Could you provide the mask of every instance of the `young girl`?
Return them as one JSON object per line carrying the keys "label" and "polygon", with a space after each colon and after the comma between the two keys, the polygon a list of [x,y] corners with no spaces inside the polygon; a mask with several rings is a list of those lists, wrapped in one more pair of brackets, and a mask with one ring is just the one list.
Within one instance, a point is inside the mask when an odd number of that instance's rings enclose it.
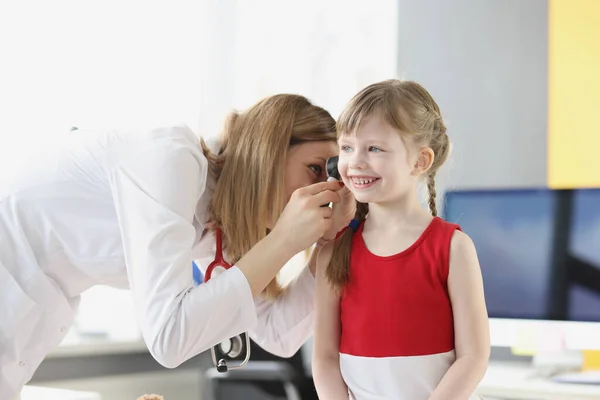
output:
{"label": "young girl", "polygon": [[[338,139],[340,151],[338,168],[343,181],[357,199],[357,213],[349,227],[334,241],[326,244],[318,255],[316,306],[316,324],[313,363],[313,374],[319,397],[326,400],[346,399],[451,400],[469,399],[485,372],[489,355],[488,319],[479,264],[473,242],[460,228],[437,217],[436,205],[435,174],[447,158],[450,145],[438,106],[427,91],[415,82],[390,80],[368,86],[352,99],[338,121]],[[417,186],[420,178],[427,178],[430,214],[419,203]]]}

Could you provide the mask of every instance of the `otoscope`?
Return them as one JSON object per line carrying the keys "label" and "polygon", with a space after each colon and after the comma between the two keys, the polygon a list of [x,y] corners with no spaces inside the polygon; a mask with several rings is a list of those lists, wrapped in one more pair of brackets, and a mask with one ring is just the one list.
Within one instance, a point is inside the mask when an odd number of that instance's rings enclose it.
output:
{"label": "otoscope", "polygon": [[341,177],[338,170],[338,164],[339,156],[335,156],[327,159],[326,164],[326,170],[328,178],[327,181],[334,180],[331,178],[333,178],[339,181],[341,180]]}
{"label": "otoscope", "polygon": [[[336,180],[340,181],[341,179],[337,166],[339,157],[337,156],[333,156],[335,157],[331,157],[326,160],[326,172],[328,177],[327,179],[328,183],[330,181]],[[320,206],[323,207],[329,207],[330,203]]]}

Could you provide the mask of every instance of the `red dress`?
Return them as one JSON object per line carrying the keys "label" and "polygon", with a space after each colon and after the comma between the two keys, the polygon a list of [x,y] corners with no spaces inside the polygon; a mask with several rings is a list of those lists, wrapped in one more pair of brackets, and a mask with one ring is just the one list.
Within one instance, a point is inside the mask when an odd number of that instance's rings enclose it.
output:
{"label": "red dress", "polygon": [[400,253],[385,257],[374,255],[367,249],[362,236],[364,223],[360,225],[353,237],[350,259],[350,278],[340,302],[341,327],[340,364],[342,374],[352,396],[357,399],[395,399],[426,400],[455,359],[453,315],[447,284],[449,269],[450,244],[453,234],[460,227],[435,217],[415,243]]}

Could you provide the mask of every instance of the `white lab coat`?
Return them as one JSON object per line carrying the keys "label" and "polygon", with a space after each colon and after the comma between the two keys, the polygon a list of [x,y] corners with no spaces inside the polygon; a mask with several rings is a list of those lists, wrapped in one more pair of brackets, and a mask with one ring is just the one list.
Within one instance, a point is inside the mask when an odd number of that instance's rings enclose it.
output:
{"label": "white lab coat", "polygon": [[211,192],[207,179],[207,163],[196,136],[186,126],[174,126],[141,133],[75,131],[69,145],[37,162],[10,185],[0,189],[0,400],[12,399],[30,378],[47,353],[61,342],[73,321],[81,293],[97,283],[132,290],[139,326],[150,352],[165,367],[172,368],[227,338],[245,331],[261,346],[276,355],[292,356],[312,333],[314,279],[307,267],[291,285],[286,294],[275,302],[253,299],[246,277],[235,266],[204,284],[194,287],[191,267],[193,258],[203,270],[214,257],[215,239],[213,234],[203,234]]}

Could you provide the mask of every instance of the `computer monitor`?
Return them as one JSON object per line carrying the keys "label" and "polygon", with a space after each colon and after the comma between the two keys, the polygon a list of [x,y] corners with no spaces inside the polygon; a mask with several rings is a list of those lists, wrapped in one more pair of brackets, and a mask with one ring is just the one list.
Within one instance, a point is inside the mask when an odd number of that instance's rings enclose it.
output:
{"label": "computer monitor", "polygon": [[[572,346],[600,348],[600,339],[597,334],[592,344],[588,339],[584,345],[580,339],[591,332],[580,329],[593,327],[596,334],[600,329],[600,324],[589,324],[589,322],[600,322],[600,189],[574,190],[553,190],[545,189],[475,190],[450,191],[445,194],[444,217],[447,221],[457,223],[474,241],[481,265],[488,311],[496,326],[504,326],[503,335],[496,335],[495,345],[512,345],[517,327],[525,321],[562,321],[563,328],[570,333]],[[566,325],[564,321],[573,321]]]}

